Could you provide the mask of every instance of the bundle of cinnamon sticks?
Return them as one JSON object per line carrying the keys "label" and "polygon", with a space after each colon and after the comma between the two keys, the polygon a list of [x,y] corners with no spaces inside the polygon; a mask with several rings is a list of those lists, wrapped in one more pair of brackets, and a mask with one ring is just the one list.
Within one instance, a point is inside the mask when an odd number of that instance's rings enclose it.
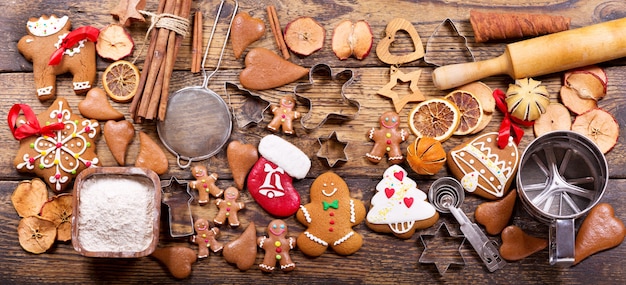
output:
{"label": "bundle of cinnamon sticks", "polygon": [[[139,82],[138,93],[133,99],[129,111],[134,122],[141,122],[144,120],[164,120],[165,114],[169,92],[170,79],[172,75],[176,57],[181,46],[184,35],[178,34],[174,31],[164,27],[156,27],[152,29],[150,36],[150,41]],[[192,0],[160,0],[157,10],[157,15],[174,15],[186,19],[190,16]]]}

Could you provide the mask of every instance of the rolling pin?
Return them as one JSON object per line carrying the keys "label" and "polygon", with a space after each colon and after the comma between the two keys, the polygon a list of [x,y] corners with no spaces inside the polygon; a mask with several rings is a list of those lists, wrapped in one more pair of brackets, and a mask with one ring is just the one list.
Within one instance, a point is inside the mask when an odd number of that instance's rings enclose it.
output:
{"label": "rolling pin", "polygon": [[495,75],[506,74],[515,79],[544,75],[611,60],[626,56],[626,18],[619,19],[584,27],[556,33],[508,44],[503,54],[495,58],[482,61],[456,64],[439,67],[433,71],[432,77],[435,87],[441,90],[448,89]]}

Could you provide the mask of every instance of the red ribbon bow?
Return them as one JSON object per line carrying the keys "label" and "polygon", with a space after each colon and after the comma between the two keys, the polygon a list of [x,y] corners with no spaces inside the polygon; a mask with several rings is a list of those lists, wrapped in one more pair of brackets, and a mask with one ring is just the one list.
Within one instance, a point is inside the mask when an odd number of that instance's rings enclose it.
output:
{"label": "red ribbon bow", "polygon": [[[59,122],[48,125],[42,128],[36,116],[30,107],[25,104],[14,104],[10,110],[8,116],[8,124],[15,139],[18,140],[35,135],[42,135],[51,137],[55,137],[54,131],[62,130],[64,127],[64,123]],[[26,122],[18,127],[16,126],[16,122],[21,110],[26,118]]]}
{"label": "red ribbon bow", "polygon": [[58,49],[54,52],[50,58],[48,65],[58,65],[61,61],[63,57],[64,52],[78,43],[79,41],[87,39],[93,42],[97,41],[100,31],[96,28],[89,26],[83,26],[72,31],[63,39]]}
{"label": "red ribbon bow", "polygon": [[496,102],[496,106],[504,115],[498,134],[498,141],[497,141],[499,149],[504,149],[508,143],[509,138],[512,136],[516,144],[519,144],[524,134],[524,130],[514,123],[516,123],[527,127],[532,126],[534,122],[523,121],[511,116],[508,110],[505,99],[507,95],[502,91],[498,89],[495,89],[492,94]]}

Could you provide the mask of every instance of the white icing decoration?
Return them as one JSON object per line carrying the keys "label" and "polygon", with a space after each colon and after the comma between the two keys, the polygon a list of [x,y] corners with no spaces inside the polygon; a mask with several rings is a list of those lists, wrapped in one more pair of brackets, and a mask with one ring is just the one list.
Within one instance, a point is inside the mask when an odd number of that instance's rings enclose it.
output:
{"label": "white icing decoration", "polygon": [[263,248],[264,247],[264,243],[266,239],[266,236],[263,236],[259,242],[259,247]]}
{"label": "white icing decoration", "polygon": [[91,85],[89,81],[86,81],[82,82],[75,82],[73,83],[74,87],[74,90],[79,90],[90,89],[91,87]]}
{"label": "white icing decoration", "polygon": [[293,263],[292,263],[285,265],[281,265],[281,270],[282,270],[292,267],[293,267],[297,266]]}
{"label": "white icing decoration", "polygon": [[328,243],[315,236],[309,232],[307,231],[304,232],[305,236],[306,236],[313,241],[318,243],[324,246],[328,246]]}
{"label": "white icing decoration", "polygon": [[344,242],[348,239],[353,236],[355,232],[353,231],[350,232],[344,236],[333,243],[333,246],[335,246],[339,245]]}
{"label": "white icing decoration", "polygon": [[335,187],[331,193],[325,193],[327,192],[323,189],[321,190],[323,191],[321,191],[324,196],[329,197],[333,196],[337,191],[339,189]]}
{"label": "white icing decoration", "polygon": [[308,222],[306,223],[311,223],[311,217],[307,209],[302,205],[300,205],[300,208],[302,211],[306,221]]}
{"label": "white icing decoration", "polygon": [[260,267],[264,269],[269,271],[273,271],[275,268],[275,267],[264,264],[260,263],[262,264],[259,264],[259,268]]}
{"label": "white icing decoration", "polygon": [[289,240],[289,245],[290,249],[293,249],[295,245],[294,244],[294,239],[290,237],[288,240]]}
{"label": "white icing decoration", "polygon": [[478,182],[479,176],[478,172],[472,172],[463,176],[463,177],[460,182],[465,190],[469,192],[474,192],[478,186]]}
{"label": "white icing decoration", "polygon": [[[85,38],[84,40],[80,40],[76,45],[70,48],[65,49],[64,54],[63,52],[64,55],[73,56],[76,54],[80,53],[81,48],[82,48],[86,45],[84,45],[87,40]],[[59,40],[54,44],[55,48],[59,49],[64,39],[69,33],[64,33],[66,34],[60,35],[58,36]]]}
{"label": "white icing decoration", "polygon": [[354,200],[350,199],[350,221],[351,223],[355,223],[356,221],[355,211]]}
{"label": "white icing decoration", "polygon": [[51,92],[53,88],[53,86],[46,86],[48,87],[44,87],[37,89],[37,94],[38,96],[42,96],[51,94]]}
{"label": "white icing decoration", "polygon": [[[417,184],[413,180],[409,178],[406,171],[401,167],[397,165],[393,165],[386,170],[383,175],[383,179],[377,184],[375,193],[371,201],[371,208],[366,217],[368,222],[374,224],[388,224],[393,231],[400,234],[405,230],[400,224],[405,223],[410,223],[431,218],[436,214],[436,210],[431,204],[426,201],[427,197],[425,193],[417,188]],[[403,180],[401,181],[395,178],[393,174],[397,172],[403,172]],[[413,204],[408,208],[404,199],[413,199]],[[388,198],[385,189],[394,189],[392,196]]]}
{"label": "white icing decoration", "polygon": [[53,15],[46,19],[41,17],[36,21],[27,21],[27,27],[29,32],[35,36],[46,36],[54,34],[61,30],[66,25],[68,20],[69,20],[68,16],[64,16],[60,18],[57,18]]}

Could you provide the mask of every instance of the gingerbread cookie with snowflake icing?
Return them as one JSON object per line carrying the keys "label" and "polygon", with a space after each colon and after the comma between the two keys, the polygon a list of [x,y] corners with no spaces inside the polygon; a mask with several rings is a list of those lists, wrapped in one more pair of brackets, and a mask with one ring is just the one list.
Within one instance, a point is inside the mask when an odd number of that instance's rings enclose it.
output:
{"label": "gingerbread cookie with snowflake icing", "polygon": [[[20,139],[20,147],[14,161],[14,165],[19,172],[33,173],[43,179],[56,193],[64,190],[83,169],[99,165],[99,160],[96,154],[96,147],[95,142],[98,138],[101,130],[97,121],[86,119],[72,112],[64,98],[58,97],[46,111],[37,115],[37,120],[40,126],[48,126],[54,124],[62,126],[47,135],[37,134]],[[28,122],[21,120],[17,124],[28,124]]]}
{"label": "gingerbread cookie with snowflake icing", "polygon": [[497,142],[498,132],[491,132],[479,136],[469,141],[463,143],[455,147],[448,153],[447,162],[449,168],[452,173],[461,183],[466,191],[491,200],[500,199],[508,193],[511,184],[514,179],[519,163],[519,154],[517,146],[511,137],[504,149],[499,148]]}

